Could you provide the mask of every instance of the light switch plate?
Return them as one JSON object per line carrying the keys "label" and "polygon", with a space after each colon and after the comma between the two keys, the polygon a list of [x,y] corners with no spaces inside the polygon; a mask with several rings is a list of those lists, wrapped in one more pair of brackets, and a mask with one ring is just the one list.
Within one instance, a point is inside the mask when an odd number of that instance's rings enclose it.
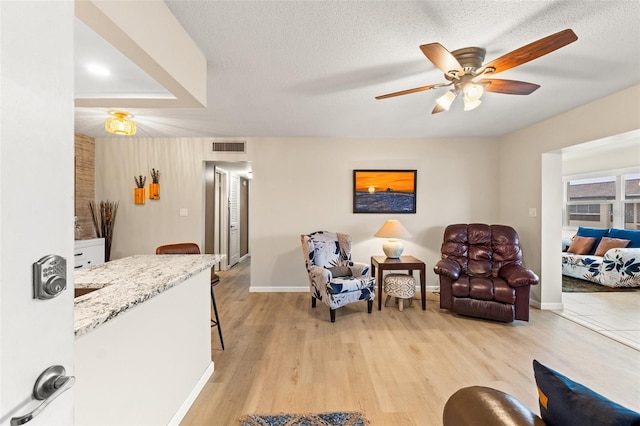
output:
{"label": "light switch plate", "polygon": [[179,213],[181,217],[187,217],[188,215],[188,209],[186,208],[181,208]]}
{"label": "light switch plate", "polygon": [[529,217],[535,217],[537,216],[537,212],[536,208],[529,208]]}

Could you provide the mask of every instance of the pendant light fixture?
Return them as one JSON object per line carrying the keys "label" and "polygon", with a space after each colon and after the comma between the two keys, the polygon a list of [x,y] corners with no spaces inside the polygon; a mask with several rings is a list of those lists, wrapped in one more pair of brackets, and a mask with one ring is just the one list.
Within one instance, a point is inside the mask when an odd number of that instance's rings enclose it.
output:
{"label": "pendant light fixture", "polygon": [[105,125],[105,130],[110,133],[118,135],[123,135],[130,136],[136,134],[136,123],[128,119],[133,116],[127,112],[119,111],[113,111],[108,113],[112,116],[106,120]]}

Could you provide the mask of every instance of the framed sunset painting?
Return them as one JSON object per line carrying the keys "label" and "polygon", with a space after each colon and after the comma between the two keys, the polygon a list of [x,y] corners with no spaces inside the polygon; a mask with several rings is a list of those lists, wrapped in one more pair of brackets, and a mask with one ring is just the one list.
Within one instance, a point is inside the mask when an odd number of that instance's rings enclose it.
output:
{"label": "framed sunset painting", "polygon": [[416,192],[417,170],[353,170],[353,213],[416,213]]}

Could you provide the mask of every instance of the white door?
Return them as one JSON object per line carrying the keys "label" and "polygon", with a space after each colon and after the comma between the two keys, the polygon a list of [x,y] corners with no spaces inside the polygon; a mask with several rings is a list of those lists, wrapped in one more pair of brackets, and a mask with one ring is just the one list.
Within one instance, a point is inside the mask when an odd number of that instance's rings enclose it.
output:
{"label": "white door", "polygon": [[240,178],[236,175],[230,175],[230,182],[229,207],[229,268],[239,262],[240,254],[240,216],[239,212],[240,192]]}
{"label": "white door", "polygon": [[226,255],[225,261],[218,263],[215,267],[216,270],[227,270],[228,268],[228,234],[227,230],[228,214],[228,192],[226,189],[227,173],[217,168],[215,168],[215,199],[214,224],[215,232],[214,253]]}
{"label": "white door", "polygon": [[[0,1],[0,296],[0,425],[9,425],[12,418],[26,414],[41,403],[31,398],[36,378],[51,365],[63,365],[67,375],[73,375],[73,259],[74,219],[73,203],[74,185],[73,36],[74,3],[70,1],[12,2]],[[66,276],[68,287],[61,295],[49,300],[33,300],[32,264],[49,253],[60,255],[68,260]],[[54,400],[27,425],[73,424],[73,387]]]}

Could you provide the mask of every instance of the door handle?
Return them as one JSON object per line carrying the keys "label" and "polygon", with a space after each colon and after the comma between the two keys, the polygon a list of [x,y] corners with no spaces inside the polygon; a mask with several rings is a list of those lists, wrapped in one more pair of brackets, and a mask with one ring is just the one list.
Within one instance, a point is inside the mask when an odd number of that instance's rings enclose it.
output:
{"label": "door handle", "polygon": [[38,378],[34,386],[32,397],[43,402],[30,412],[22,416],[11,418],[10,422],[11,426],[18,426],[26,423],[30,421],[39,414],[54,400],[63,393],[72,387],[75,381],[75,376],[65,376],[66,371],[64,367],[59,365],[48,367]]}

